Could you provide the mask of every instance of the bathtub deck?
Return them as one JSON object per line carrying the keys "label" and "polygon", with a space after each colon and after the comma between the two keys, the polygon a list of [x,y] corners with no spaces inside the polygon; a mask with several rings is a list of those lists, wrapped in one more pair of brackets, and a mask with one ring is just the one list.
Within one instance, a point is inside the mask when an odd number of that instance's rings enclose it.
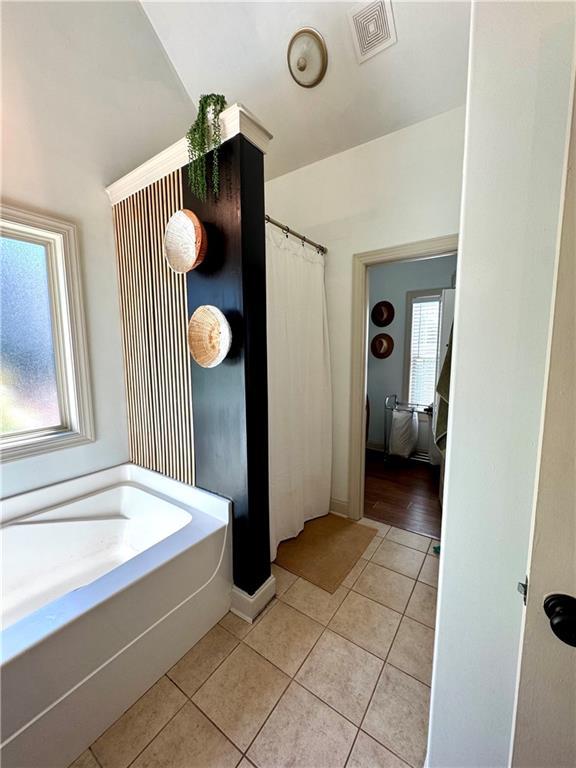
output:
{"label": "bathtub deck", "polygon": [[434,629],[438,560],[432,553],[433,540],[365,520],[379,531],[344,582],[333,595],[274,565],[278,597],[252,626],[229,613],[73,764],[74,768],[189,768],[196,766],[277,768],[286,765],[329,765],[333,768],[371,768],[376,765],[419,768],[424,760]]}

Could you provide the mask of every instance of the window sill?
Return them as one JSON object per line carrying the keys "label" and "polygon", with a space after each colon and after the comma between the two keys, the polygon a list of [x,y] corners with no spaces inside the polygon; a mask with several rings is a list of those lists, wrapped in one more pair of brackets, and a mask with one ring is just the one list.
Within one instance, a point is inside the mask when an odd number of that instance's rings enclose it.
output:
{"label": "window sill", "polygon": [[3,442],[0,447],[0,461],[4,463],[14,460],[28,458],[48,452],[79,446],[94,441],[94,435],[68,430],[52,430],[45,434],[39,434],[33,437],[29,435],[14,438]]}

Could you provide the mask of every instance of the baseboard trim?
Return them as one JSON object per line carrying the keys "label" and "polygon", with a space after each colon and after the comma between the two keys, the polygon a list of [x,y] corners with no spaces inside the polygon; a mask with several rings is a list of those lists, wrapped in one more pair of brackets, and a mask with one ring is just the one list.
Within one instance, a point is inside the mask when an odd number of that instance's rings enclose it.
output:
{"label": "baseboard trim", "polygon": [[230,611],[251,624],[260,613],[276,595],[276,581],[274,575],[271,575],[252,596],[237,587],[233,585]]}
{"label": "baseboard trim", "polygon": [[349,507],[348,501],[345,501],[334,498],[330,498],[330,510],[334,513],[341,516],[345,517],[349,517],[348,511]]}

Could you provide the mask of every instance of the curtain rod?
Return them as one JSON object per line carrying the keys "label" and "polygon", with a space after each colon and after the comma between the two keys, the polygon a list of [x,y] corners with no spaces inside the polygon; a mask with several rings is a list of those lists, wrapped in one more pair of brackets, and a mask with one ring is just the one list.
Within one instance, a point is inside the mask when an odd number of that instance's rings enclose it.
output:
{"label": "curtain rod", "polygon": [[319,244],[278,221],[272,218],[267,213],[265,216],[265,221],[279,228],[287,235],[289,234],[302,241],[302,243],[306,243],[313,247],[323,254],[327,254],[327,249],[324,245]]}

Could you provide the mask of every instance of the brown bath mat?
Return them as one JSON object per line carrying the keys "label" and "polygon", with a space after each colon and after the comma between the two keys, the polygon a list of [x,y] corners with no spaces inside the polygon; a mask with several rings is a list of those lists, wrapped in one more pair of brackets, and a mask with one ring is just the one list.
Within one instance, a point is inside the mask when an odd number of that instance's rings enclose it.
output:
{"label": "brown bath mat", "polygon": [[283,542],[278,546],[276,564],[331,593],[335,592],[362,554],[376,533],[375,529],[333,514],[329,514],[306,523],[302,532],[295,538]]}

